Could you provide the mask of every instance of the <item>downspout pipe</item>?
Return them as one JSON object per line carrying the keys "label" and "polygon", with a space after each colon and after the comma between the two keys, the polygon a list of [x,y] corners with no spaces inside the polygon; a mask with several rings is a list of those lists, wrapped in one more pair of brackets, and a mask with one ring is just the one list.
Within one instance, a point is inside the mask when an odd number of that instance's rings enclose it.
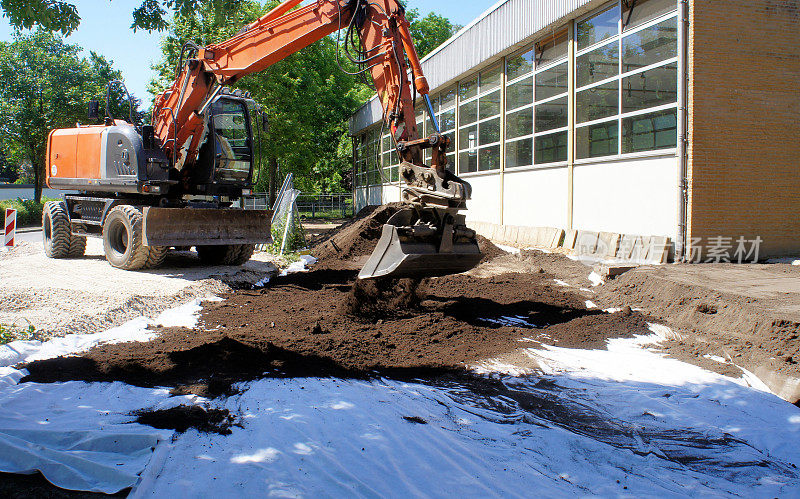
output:
{"label": "downspout pipe", "polygon": [[679,49],[678,66],[679,83],[678,88],[677,145],[678,165],[678,215],[677,238],[675,242],[674,262],[686,261],[687,244],[688,178],[688,81],[688,0],[678,0],[678,45]]}

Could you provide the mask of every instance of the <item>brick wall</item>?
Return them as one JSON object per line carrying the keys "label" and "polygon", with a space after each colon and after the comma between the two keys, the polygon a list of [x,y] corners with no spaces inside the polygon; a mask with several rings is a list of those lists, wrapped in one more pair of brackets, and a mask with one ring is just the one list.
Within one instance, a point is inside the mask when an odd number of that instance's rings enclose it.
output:
{"label": "brick wall", "polygon": [[734,249],[739,235],[751,239],[760,235],[762,256],[800,255],[800,0],[691,0],[689,38],[689,185],[688,238],[704,238],[703,245],[708,245],[708,238],[716,236],[732,237]]}

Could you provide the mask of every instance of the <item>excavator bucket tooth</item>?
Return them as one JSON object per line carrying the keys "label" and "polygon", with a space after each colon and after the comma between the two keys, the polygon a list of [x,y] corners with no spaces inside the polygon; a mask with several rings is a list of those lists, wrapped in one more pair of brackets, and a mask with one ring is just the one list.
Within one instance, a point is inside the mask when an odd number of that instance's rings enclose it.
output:
{"label": "excavator bucket tooth", "polygon": [[464,272],[476,266],[483,256],[474,238],[468,242],[454,242],[451,252],[439,252],[436,244],[431,242],[416,240],[404,240],[400,237],[396,226],[389,224],[384,224],[382,231],[382,235],[369,259],[359,273],[359,279],[368,279],[381,277],[394,278],[413,278],[434,277]]}

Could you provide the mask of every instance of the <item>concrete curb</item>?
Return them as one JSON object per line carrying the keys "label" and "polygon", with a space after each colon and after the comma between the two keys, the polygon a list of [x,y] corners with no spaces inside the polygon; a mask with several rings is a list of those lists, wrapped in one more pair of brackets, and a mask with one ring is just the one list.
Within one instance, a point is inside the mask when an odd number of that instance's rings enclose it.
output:
{"label": "concrete curb", "polygon": [[504,225],[487,222],[470,221],[467,225],[481,235],[497,243],[524,248],[528,247],[552,249],[560,247],[579,257],[586,257],[590,260],[609,260],[637,264],[656,264],[667,263],[671,255],[672,242],[669,237],[657,236],[645,236],[617,233],[543,227]]}

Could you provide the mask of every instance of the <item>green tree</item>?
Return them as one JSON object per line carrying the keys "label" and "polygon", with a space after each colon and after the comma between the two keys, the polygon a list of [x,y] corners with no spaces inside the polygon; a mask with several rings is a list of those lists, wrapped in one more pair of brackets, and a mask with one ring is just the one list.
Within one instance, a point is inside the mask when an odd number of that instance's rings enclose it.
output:
{"label": "green tree", "polygon": [[[0,0],[0,9],[9,20],[11,26],[17,29],[30,29],[34,27],[40,27],[53,32],[60,32],[65,36],[70,34],[79,26],[81,19],[77,9],[72,1],[56,0]],[[132,13],[133,20],[131,28],[135,29],[156,30],[160,31],[168,28],[169,13],[176,12],[182,15],[187,15],[199,9],[205,2],[204,0],[144,0]],[[239,0],[230,0],[230,3],[235,3]]]}
{"label": "green tree", "polygon": [[19,178],[18,166],[14,163],[13,159],[9,157],[8,153],[0,145],[0,183],[4,182],[13,183]]}
{"label": "green tree", "polygon": [[[89,58],[79,57],[80,47],[67,44],[59,37],[42,29],[28,34],[15,33],[13,42],[0,42],[0,81],[4,82],[0,87],[0,135],[7,153],[10,147],[33,166],[36,202],[40,202],[45,172],[45,160],[46,142],[49,132],[55,128],[73,127],[77,121],[86,120],[86,101],[105,95],[105,88],[109,80],[121,78],[119,72],[113,69],[110,62],[103,57],[93,53]],[[116,97],[112,102],[119,113],[120,98]]]}
{"label": "green tree", "polygon": [[410,24],[410,31],[418,54],[420,58],[425,56],[434,50],[460,30],[462,26],[453,23],[447,18],[433,12],[431,12],[424,17],[420,17],[419,9],[414,8],[406,11],[406,17]]}
{"label": "green tree", "polygon": [[0,8],[3,12],[4,16],[8,18],[11,26],[17,29],[29,29],[37,26],[53,32],[60,32],[66,36],[77,28],[80,23],[80,18],[74,4],[60,0],[0,0]]}
{"label": "green tree", "polygon": [[[294,172],[296,186],[306,192],[340,190],[338,183],[343,171],[350,168],[349,149],[345,155],[338,146],[346,136],[348,118],[369,95],[370,91],[353,76],[341,71],[335,61],[336,41],[331,37],[327,37],[275,64],[261,73],[248,76],[237,83],[234,87],[250,91],[254,99],[261,104],[269,119],[269,132],[260,145],[266,161],[257,168],[257,189],[268,191],[273,199],[282,177],[290,172]],[[162,60],[154,67],[159,75],[151,84],[150,91],[155,93],[167,87],[174,81],[180,48],[188,40],[204,45],[225,40],[275,6],[277,2],[263,5],[255,1],[241,1],[232,9],[229,2],[217,1],[204,4],[193,16],[175,15],[168,34],[162,42]]]}

